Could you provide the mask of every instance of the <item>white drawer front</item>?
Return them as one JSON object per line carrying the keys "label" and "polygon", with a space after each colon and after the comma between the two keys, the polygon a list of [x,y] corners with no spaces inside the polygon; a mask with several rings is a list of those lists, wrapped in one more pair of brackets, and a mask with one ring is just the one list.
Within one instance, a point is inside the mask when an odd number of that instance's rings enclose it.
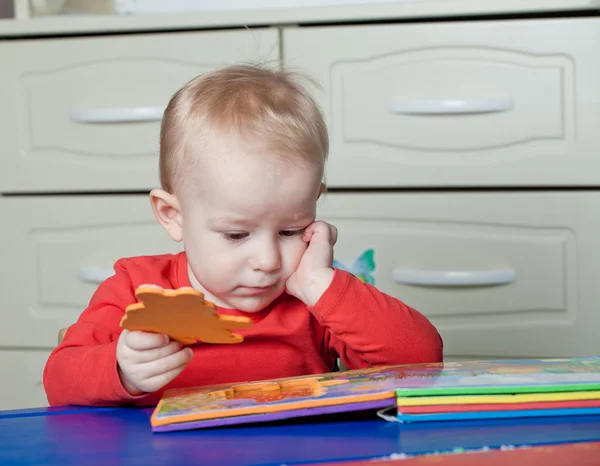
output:
{"label": "white drawer front", "polygon": [[0,218],[11,218],[11,229],[0,229],[0,263],[10,264],[10,275],[0,283],[0,291],[4,299],[0,311],[3,324],[0,328],[0,346],[51,347],[56,345],[59,329],[74,323],[85,308],[99,283],[113,273],[113,264],[122,257],[168,253],[181,251],[181,244],[173,242],[154,219],[147,196],[59,196],[0,198]]}
{"label": "white drawer front", "polygon": [[35,408],[48,406],[42,380],[44,366],[51,351],[39,351],[25,350],[21,351],[4,349],[0,348],[0,366],[3,372],[3,383],[0,387],[0,410]]}
{"label": "white drawer front", "polygon": [[234,62],[275,58],[278,52],[278,40],[276,30],[264,30],[130,35],[110,37],[31,40],[0,42],[0,103],[0,137],[2,144],[0,151],[0,191],[8,192],[137,190],[155,187],[158,183],[157,165],[159,130],[163,110],[171,96],[186,82],[195,76],[215,67]]}
{"label": "white drawer front", "polygon": [[320,101],[328,116],[332,143],[328,179],[331,186],[480,186],[597,184],[596,170],[600,169],[595,139],[600,118],[600,55],[600,19],[582,19],[470,22],[297,29],[286,30],[283,38],[287,64],[308,69],[324,86]]}
{"label": "white drawer front", "polygon": [[597,306],[600,295],[595,279],[600,256],[596,241],[600,234],[600,194],[547,193],[410,194],[329,194],[321,206],[320,215],[339,227],[340,235],[336,250],[336,259],[353,271],[365,270],[357,259],[365,250],[374,249],[375,269],[372,274],[378,287],[421,311],[433,321],[444,338],[446,355],[453,356],[502,357],[587,355],[600,353],[600,313]]}

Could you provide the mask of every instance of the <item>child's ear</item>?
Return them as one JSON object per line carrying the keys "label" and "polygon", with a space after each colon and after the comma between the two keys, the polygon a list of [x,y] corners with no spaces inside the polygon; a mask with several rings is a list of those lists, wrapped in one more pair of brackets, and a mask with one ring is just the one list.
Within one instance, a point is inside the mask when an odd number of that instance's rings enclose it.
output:
{"label": "child's ear", "polygon": [[183,235],[183,225],[180,205],[174,194],[171,194],[162,189],[153,189],[150,193],[150,201],[154,215],[160,224],[174,241],[178,242],[182,241]]}

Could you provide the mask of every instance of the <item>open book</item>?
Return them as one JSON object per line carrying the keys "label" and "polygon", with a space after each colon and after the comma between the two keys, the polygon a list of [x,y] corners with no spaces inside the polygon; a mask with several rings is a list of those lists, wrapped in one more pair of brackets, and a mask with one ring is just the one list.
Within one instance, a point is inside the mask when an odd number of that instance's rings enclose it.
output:
{"label": "open book", "polygon": [[[264,381],[170,390],[164,393],[151,418],[152,428],[157,432],[277,420],[296,417],[398,406],[397,419],[403,422],[495,416],[508,417],[540,415],[539,410],[551,408],[556,412],[546,415],[600,414],[600,357],[562,359],[482,361],[393,366]],[[524,409],[518,403],[533,403],[536,411]],[[513,396],[521,394],[521,398],[500,398]],[[510,410],[501,407],[513,403]]]}

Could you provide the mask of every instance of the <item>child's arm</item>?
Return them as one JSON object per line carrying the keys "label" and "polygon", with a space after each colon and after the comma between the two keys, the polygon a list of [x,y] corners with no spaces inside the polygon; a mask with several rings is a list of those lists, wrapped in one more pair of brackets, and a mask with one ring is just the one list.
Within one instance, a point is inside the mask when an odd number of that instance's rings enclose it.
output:
{"label": "child's arm", "polygon": [[[117,405],[129,403],[135,400],[123,386],[118,373],[116,354],[117,344],[120,331],[118,326],[124,311],[119,301],[123,298],[123,292],[117,286],[110,286],[114,280],[110,279],[99,287],[88,307],[75,324],[69,328],[62,343],[52,352],[45,366],[43,379],[48,401],[51,406],[72,404],[77,405]],[[108,300],[108,295],[113,290],[115,294],[114,299]]]}
{"label": "child's arm", "polygon": [[338,354],[346,366],[352,369],[376,366],[442,361],[442,340],[434,326],[423,315],[396,299],[361,281],[347,272],[336,270],[330,286],[317,303],[309,309],[317,319],[327,330],[324,343],[326,351],[332,351]]}
{"label": "child's arm", "polygon": [[348,273],[330,268],[333,258],[333,245],[336,241],[337,231],[333,226],[323,222],[315,222],[305,229],[302,239],[309,244],[297,270],[287,282],[287,291],[305,303],[323,327],[327,329],[323,350],[336,352],[349,368],[358,368],[381,365],[442,361],[442,340],[434,326],[420,313],[394,298],[361,281]]}
{"label": "child's arm", "polygon": [[[127,306],[137,301],[134,292],[134,287],[125,261],[119,261],[115,266],[115,275],[101,284],[90,301],[90,305],[82,314],[76,323],[70,327],[62,343],[50,355],[44,371],[44,385],[50,405],[76,404],[81,405],[118,405],[142,401],[147,392],[154,391],[174,377],[162,370],[170,360],[181,359],[185,356],[178,343],[172,342],[165,335],[153,335],[140,332],[123,332],[119,324]],[[181,366],[181,361],[175,361],[175,365]]]}

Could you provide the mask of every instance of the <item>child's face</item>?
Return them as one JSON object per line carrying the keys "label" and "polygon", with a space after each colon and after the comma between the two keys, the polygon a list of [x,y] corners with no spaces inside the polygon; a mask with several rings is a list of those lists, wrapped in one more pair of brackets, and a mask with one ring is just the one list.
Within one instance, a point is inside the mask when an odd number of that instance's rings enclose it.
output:
{"label": "child's face", "polygon": [[297,268],[307,245],[301,238],[303,229],[315,220],[316,204],[321,191],[322,168],[313,166],[306,162],[291,163],[277,160],[273,154],[255,152],[247,153],[238,146],[225,147],[220,146],[209,162],[202,163],[201,173],[186,175],[197,178],[187,182],[180,195],[183,241],[188,258],[190,282],[205,293],[207,299],[220,306],[234,308],[247,312],[256,312],[263,309],[284,292],[286,281]]}

